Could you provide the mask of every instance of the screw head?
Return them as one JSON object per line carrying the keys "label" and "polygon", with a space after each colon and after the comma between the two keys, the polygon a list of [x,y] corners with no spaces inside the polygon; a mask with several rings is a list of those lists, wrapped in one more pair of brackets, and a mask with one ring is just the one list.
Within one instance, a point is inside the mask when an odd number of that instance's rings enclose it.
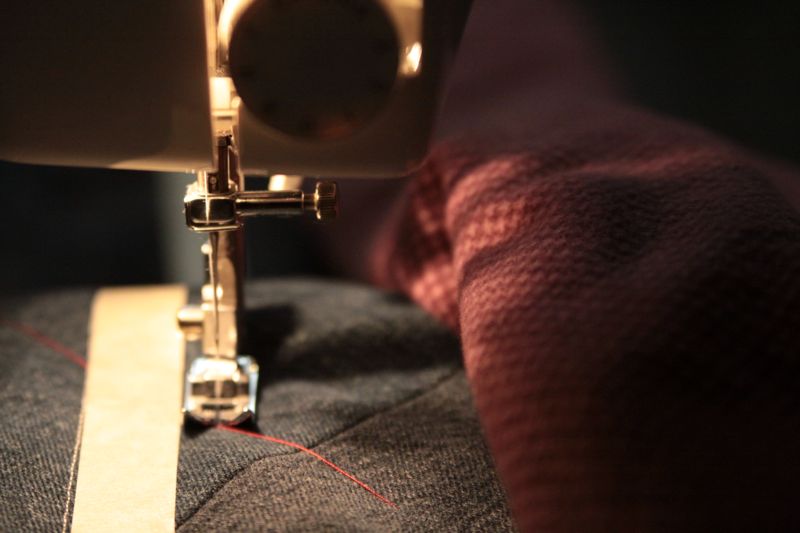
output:
{"label": "screw head", "polygon": [[338,188],[336,183],[331,181],[320,181],[316,183],[314,195],[314,204],[317,220],[324,221],[335,219],[338,215]]}

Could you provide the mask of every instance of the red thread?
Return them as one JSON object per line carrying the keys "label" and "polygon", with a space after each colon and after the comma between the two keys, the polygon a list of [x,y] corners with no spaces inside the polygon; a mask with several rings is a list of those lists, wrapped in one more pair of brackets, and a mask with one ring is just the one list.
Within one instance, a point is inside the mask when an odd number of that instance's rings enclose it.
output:
{"label": "red thread", "polygon": [[76,364],[86,369],[86,359],[81,355],[35,329],[25,324],[17,322],[0,319],[0,324],[10,328],[28,337],[42,345],[64,356]]}
{"label": "red thread", "polygon": [[366,484],[351,474],[347,472],[329,460],[315,452],[299,444],[274,437],[231,427],[221,425],[216,427],[222,430],[240,434],[291,447],[308,454],[340,474],[346,477],[383,502],[393,507],[398,508],[397,504],[388,499]]}
{"label": "red thread", "polygon": [[[346,477],[383,502],[393,507],[398,508],[396,504],[379,493],[368,485],[319,454],[297,443],[269,436],[225,426],[217,426],[218,429],[240,434],[297,449],[313,457],[340,474]],[[85,369],[87,363],[84,357],[35,329],[25,324],[17,322],[0,319],[0,325],[8,327],[28,337],[42,345],[64,356],[74,363]]]}

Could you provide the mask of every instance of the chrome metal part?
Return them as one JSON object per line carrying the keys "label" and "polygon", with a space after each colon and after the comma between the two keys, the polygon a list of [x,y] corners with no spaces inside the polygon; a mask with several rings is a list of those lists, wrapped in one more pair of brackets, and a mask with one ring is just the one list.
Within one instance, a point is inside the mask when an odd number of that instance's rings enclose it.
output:
{"label": "chrome metal part", "polygon": [[177,319],[187,341],[200,341],[202,353],[190,366],[186,377],[184,411],[191,418],[205,424],[239,424],[255,415],[258,372],[258,365],[252,357],[241,355],[240,347],[242,316],[244,309],[242,286],[244,271],[243,235],[245,218],[259,216],[290,216],[311,213],[320,221],[329,220],[337,216],[338,187],[332,182],[318,182],[313,193],[306,193],[301,190],[268,190],[246,191],[232,135],[223,133],[217,139],[218,169],[214,172],[199,172],[197,181],[188,188],[184,201],[186,223],[191,229],[208,235],[208,241],[202,248],[207,263],[207,283],[202,286],[200,306],[187,306],[178,312]]}
{"label": "chrome metal part", "polygon": [[184,396],[184,411],[194,419],[207,424],[221,423],[228,425],[238,424],[255,416],[259,367],[253,358],[248,356],[240,356],[234,359],[222,358],[200,357],[193,361],[187,374]]}
{"label": "chrome metal part", "polygon": [[336,182],[317,182],[314,193],[307,193],[300,190],[288,190],[230,191],[226,193],[208,193],[196,184],[190,187],[184,200],[186,223],[194,231],[205,232],[235,231],[241,227],[244,217],[257,216],[294,216],[308,212],[314,214],[319,221],[333,220],[338,214],[338,192]]}

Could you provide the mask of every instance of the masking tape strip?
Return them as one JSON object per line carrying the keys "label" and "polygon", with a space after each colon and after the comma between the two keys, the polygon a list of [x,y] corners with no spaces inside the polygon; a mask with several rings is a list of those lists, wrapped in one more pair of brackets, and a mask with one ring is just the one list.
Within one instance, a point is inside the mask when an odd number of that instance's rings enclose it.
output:
{"label": "masking tape strip", "polygon": [[81,445],[72,526],[73,532],[120,531],[174,532],[177,464],[182,420],[181,405],[184,358],[184,343],[177,328],[175,313],[187,300],[187,290],[181,286],[102,289],[96,294],[91,313],[88,363],[83,402],[84,424]]}

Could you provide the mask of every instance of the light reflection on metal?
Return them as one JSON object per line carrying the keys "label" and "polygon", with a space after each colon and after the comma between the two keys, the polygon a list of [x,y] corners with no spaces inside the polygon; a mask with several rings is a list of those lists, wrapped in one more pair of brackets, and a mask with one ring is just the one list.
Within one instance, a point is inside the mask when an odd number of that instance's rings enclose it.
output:
{"label": "light reflection on metal", "polygon": [[225,0],[219,12],[216,36],[217,41],[218,61],[220,70],[224,70],[227,65],[227,56],[228,48],[233,30],[241,14],[252,4],[254,0]]}
{"label": "light reflection on metal", "polygon": [[400,48],[400,60],[398,66],[399,75],[407,78],[416,76],[421,72],[423,49],[421,42],[423,37],[422,33],[424,0],[378,0],[382,5],[394,23]]}
{"label": "light reflection on metal", "polygon": [[302,187],[303,180],[302,176],[278,174],[270,176],[268,187],[270,191],[275,191],[298,190]]}
{"label": "light reflection on metal", "polygon": [[416,75],[420,69],[423,49],[421,43],[415,42],[414,44],[405,48],[404,53],[404,59],[401,65],[401,74],[408,76]]}

